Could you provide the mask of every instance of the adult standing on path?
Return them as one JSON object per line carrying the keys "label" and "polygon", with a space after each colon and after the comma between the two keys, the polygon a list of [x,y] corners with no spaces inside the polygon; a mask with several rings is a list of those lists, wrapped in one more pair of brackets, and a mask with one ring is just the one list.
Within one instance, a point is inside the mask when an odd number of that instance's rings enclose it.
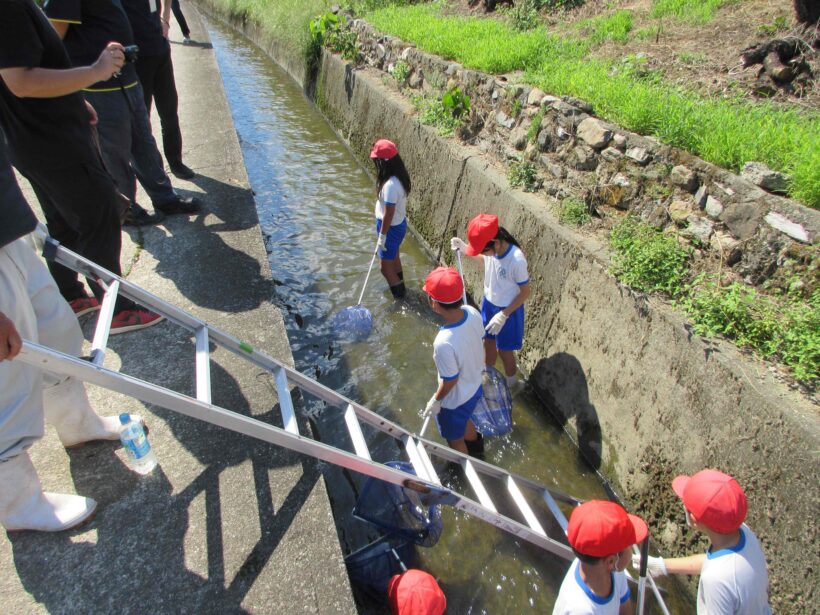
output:
{"label": "adult standing on path", "polygon": [[[120,276],[121,233],[116,186],[105,169],[92,139],[92,126],[97,116],[77,90],[107,78],[119,70],[123,62],[122,45],[110,42],[91,65],[72,68],[63,44],[40,9],[30,0],[0,0],[0,120],[8,145],[9,157],[21,173],[29,180],[42,207],[51,236],[66,246]],[[95,297],[88,297],[76,273],[58,264],[49,263],[49,267],[62,295],[78,315],[98,309],[104,292],[92,279],[88,281]],[[155,325],[163,318],[120,296],[117,301],[111,334],[119,333]],[[0,164],[5,164],[5,154],[1,154]]]}
{"label": "adult standing on path", "polygon": [[180,179],[192,179],[196,174],[182,161],[182,137],[178,116],[178,96],[174,76],[174,71],[168,35],[170,11],[170,0],[164,0],[161,7],[155,0],[122,0],[124,8],[134,33],[135,42],[139,47],[139,54],[136,63],[136,69],[143,92],[145,105],[150,115],[152,101],[155,101],[161,125],[163,150],[171,172]]}
{"label": "adult standing on path", "polygon": [[181,8],[179,0],[172,0],[171,4],[171,8],[183,35],[183,44],[192,44],[193,42],[190,37],[190,29]]}
{"label": "adult standing on path", "polygon": [[[20,530],[61,531],[82,523],[92,516],[96,507],[96,501],[80,496],[43,492],[27,449],[44,435],[44,416],[54,425],[64,447],[74,448],[92,440],[118,440],[119,422],[116,417],[100,417],[91,408],[82,382],[40,370],[14,358],[21,348],[21,337],[75,356],[81,355],[83,337],[78,322],[68,304],[61,297],[52,277],[24,237],[36,227],[37,220],[22,195],[0,146],[0,525],[10,531]],[[5,10],[12,3],[24,7],[22,0],[0,0],[0,35],[10,34],[2,29],[13,12]],[[26,2],[26,12],[39,11],[31,2]],[[43,16],[44,27],[51,29]]]}
{"label": "adult standing on path", "polygon": [[[175,192],[166,173],[152,133],[142,90],[133,63],[126,62],[119,73],[90,85],[84,89],[85,98],[97,111],[99,119],[98,127],[102,152],[105,163],[120,189],[133,202],[126,223],[138,225],[157,223],[162,220],[164,214],[191,214],[200,210],[201,204],[198,199],[190,197],[183,198]],[[112,39],[128,47],[134,44],[133,32],[120,0],[46,0],[44,10],[63,42],[74,65],[82,65],[97,57]],[[137,177],[148,194],[157,213],[151,215],[136,203],[136,181]]]}

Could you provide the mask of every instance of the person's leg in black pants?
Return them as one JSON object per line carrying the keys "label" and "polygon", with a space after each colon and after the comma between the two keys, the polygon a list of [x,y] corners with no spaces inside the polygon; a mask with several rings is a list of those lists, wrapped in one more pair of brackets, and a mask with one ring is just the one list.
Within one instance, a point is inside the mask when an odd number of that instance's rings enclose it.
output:
{"label": "person's leg in black pants", "polygon": [[182,32],[184,38],[186,39],[190,38],[190,30],[188,26],[187,22],[182,12],[179,0],[172,0],[172,10],[176,20],[177,21]]}
{"label": "person's leg in black pants", "polygon": [[[19,170],[30,181],[44,212],[50,235],[66,247],[116,274],[120,275],[121,230],[114,181],[97,160],[57,169],[28,168]],[[63,296],[69,301],[86,295],[76,273],[61,265],[49,261],[49,268]],[[115,312],[134,309],[136,305],[131,301],[120,296],[117,301]],[[104,291],[95,281],[89,279],[88,284],[97,299],[102,302]]]}
{"label": "person's leg in black pants", "polygon": [[178,116],[178,96],[175,83],[171,54],[169,50],[166,54],[159,56],[140,56],[136,66],[139,78],[143,88],[145,104],[150,115],[152,100],[156,102],[157,111],[160,119],[164,154],[172,172],[180,178],[190,178],[193,174],[182,162],[182,138]]}

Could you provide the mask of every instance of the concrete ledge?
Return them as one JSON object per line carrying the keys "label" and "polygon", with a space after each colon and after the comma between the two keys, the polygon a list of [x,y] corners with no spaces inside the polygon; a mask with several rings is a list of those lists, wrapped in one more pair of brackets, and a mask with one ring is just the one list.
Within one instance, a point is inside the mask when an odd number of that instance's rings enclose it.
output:
{"label": "concrete ledge", "polygon": [[[94,522],[76,531],[52,535],[28,533],[0,537],[0,589],[5,613],[102,613],[282,613],[331,614],[356,612],[320,467],[314,460],[102,389],[89,388],[92,404],[104,415],[126,411],[144,415],[161,466],[144,478],[127,469],[118,443],[97,443],[66,453],[52,429],[30,450],[46,490],[75,492],[98,499],[100,506]],[[191,4],[182,5],[199,46],[182,46],[179,30],[171,32],[186,161],[200,176],[187,183],[171,178],[181,194],[202,194],[207,210],[196,216],[172,216],[161,226],[129,230],[124,237],[123,268],[130,271],[128,279],[287,363],[293,362],[281,313],[271,304],[272,278],[242,155],[207,32]],[[105,365],[179,391],[194,392],[194,344],[189,334],[167,322],[147,330],[112,338]],[[281,426],[275,387],[270,376],[228,352],[213,352],[212,383],[214,403]],[[88,340],[95,318],[89,318],[84,327]],[[159,123],[155,115],[154,128],[159,141]],[[37,204],[29,190],[28,201]]]}

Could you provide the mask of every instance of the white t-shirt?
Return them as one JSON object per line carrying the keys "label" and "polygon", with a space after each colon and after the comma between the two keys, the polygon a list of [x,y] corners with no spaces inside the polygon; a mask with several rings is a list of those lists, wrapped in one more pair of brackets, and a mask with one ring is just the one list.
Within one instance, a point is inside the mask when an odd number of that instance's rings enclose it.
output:
{"label": "white t-shirt", "polygon": [[455,409],[472,397],[482,383],[482,375],[484,367],[484,356],[483,341],[484,329],[481,314],[472,306],[463,306],[464,317],[455,323],[441,327],[434,341],[434,360],[437,368],[439,381],[444,381],[458,379],[455,385],[442,400],[442,408]]}
{"label": "white t-shirt", "polygon": [[485,275],[484,280],[484,296],[493,304],[502,308],[509,306],[520,292],[520,286],[528,283],[529,279],[526,259],[522,251],[514,245],[510,245],[507,251],[502,255],[484,256]]}
{"label": "white t-shirt", "polygon": [[707,558],[701,570],[697,599],[697,615],[771,615],[768,599],[768,577],[765,557],[755,534],[745,524],[740,527],[741,539],[735,547],[707,553]]}
{"label": "white t-shirt", "polygon": [[406,191],[398,178],[392,175],[385,183],[379,193],[375,208],[375,217],[379,220],[383,220],[385,212],[385,208],[386,204],[390,204],[395,205],[395,211],[391,222],[391,226],[395,226],[400,224],[405,220],[406,214]]}
{"label": "white t-shirt", "polygon": [[612,573],[613,588],[610,596],[603,598],[594,594],[581,577],[579,568],[580,562],[576,557],[564,578],[553,611],[553,615],[618,615],[621,605],[630,599],[631,593],[625,574],[621,572]]}

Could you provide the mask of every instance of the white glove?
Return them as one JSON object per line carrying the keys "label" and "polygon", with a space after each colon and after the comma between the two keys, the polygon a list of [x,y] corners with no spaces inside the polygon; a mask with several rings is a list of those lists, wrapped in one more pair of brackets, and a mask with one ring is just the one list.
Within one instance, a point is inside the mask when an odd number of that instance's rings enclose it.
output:
{"label": "white glove", "polygon": [[497,335],[506,323],[508,317],[501,310],[492,318],[486,326],[485,329],[490,335]]}
{"label": "white glove", "polygon": [[[652,577],[668,576],[668,571],[663,558],[659,557],[648,556],[647,566],[647,570]],[[640,569],[641,558],[639,554],[634,554],[632,557],[632,564],[635,569],[639,571]]]}
{"label": "white glove", "polygon": [[461,239],[457,237],[453,237],[450,242],[451,250],[460,252],[464,254],[467,247],[467,244]]}
{"label": "white glove", "polygon": [[436,398],[435,394],[428,402],[424,411],[423,416],[426,417],[431,415],[435,416],[438,415],[441,409],[441,401]]}
{"label": "white glove", "polygon": [[387,236],[386,234],[379,234],[377,240],[377,250],[384,250],[386,246]]}

